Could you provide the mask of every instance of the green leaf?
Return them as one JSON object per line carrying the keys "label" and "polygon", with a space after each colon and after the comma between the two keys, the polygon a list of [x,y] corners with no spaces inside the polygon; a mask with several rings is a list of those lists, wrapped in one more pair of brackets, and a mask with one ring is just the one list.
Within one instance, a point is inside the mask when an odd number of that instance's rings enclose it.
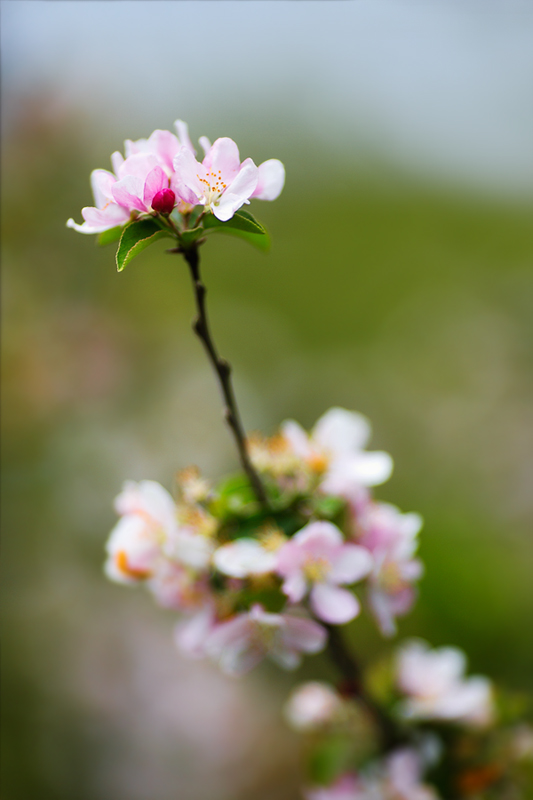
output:
{"label": "green leaf", "polygon": [[232,218],[224,222],[220,220],[213,214],[209,214],[204,218],[203,222],[204,228],[211,228],[236,229],[256,234],[266,235],[266,230],[250,213],[241,209],[234,213]]}
{"label": "green leaf", "polygon": [[184,248],[188,248],[195,242],[204,234],[204,229],[201,227],[199,227],[183,231],[180,236],[180,242]]}
{"label": "green leaf", "polygon": [[244,239],[262,251],[267,251],[270,247],[270,238],[264,227],[249,212],[239,209],[229,221],[222,222],[212,214],[208,214],[204,219],[202,224],[206,230],[210,229],[214,232],[223,233]]}
{"label": "green leaf", "polygon": [[122,234],[116,256],[117,270],[121,272],[129,262],[144,249],[156,241],[162,238],[175,238],[170,231],[163,229],[152,219],[142,219],[144,220],[134,221],[125,227]]}
{"label": "green leaf", "polygon": [[112,243],[116,241],[121,237],[124,227],[123,225],[106,230],[99,234],[97,241],[98,245],[103,246]]}

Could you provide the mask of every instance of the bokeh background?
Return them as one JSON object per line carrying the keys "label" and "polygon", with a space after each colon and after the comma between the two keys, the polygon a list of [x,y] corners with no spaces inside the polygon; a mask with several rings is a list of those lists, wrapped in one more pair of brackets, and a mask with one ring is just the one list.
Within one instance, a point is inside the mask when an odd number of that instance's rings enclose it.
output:
{"label": "bokeh background", "polygon": [[[234,367],[246,427],[271,432],[288,416],[308,426],[335,404],[366,413],[375,425],[372,446],[393,453],[396,473],[377,495],[425,518],[420,550],[427,568],[417,609],[401,624],[401,633],[467,649],[472,670],[488,674],[518,693],[532,691],[533,441],[533,8],[529,2],[377,0],[305,2],[26,2],[2,3],[3,481],[4,576],[3,731],[4,800],[261,800],[298,798],[300,749],[279,718],[283,699],[295,680],[333,674],[322,657],[310,658],[295,676],[265,666],[240,682],[224,678],[210,665],[182,661],[172,644],[173,615],[154,608],[147,595],[108,584],[102,575],[103,545],[115,519],[111,504],[124,479],[153,478],[170,488],[176,469],[195,463],[212,478],[235,470],[236,458],[220,417],[218,391],[189,325],[194,306],[184,264],[157,244],[117,275],[112,250],[65,228],[65,221],[91,202],[88,178],[126,138],[140,138],[181,118],[190,123],[191,136],[231,136],[255,162],[278,156],[287,166],[287,187],[277,203],[256,203],[252,210],[274,237],[269,256],[222,236],[204,248],[203,260],[215,335]],[[367,661],[390,648],[362,618],[347,633]]]}

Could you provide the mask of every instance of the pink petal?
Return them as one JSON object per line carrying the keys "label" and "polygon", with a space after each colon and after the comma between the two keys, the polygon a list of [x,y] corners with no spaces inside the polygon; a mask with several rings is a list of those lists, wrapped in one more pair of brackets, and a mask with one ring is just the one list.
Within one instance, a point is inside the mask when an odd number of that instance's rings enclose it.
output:
{"label": "pink petal", "polygon": [[357,545],[347,544],[340,549],[338,557],[333,561],[332,569],[328,576],[330,581],[334,583],[354,583],[369,574],[373,566],[373,559],[371,553],[365,548]]}
{"label": "pink petal", "polygon": [[120,169],[124,162],[124,158],[120,152],[116,151],[111,155],[111,162],[113,171],[117,177]]}
{"label": "pink petal", "polygon": [[155,130],[150,136],[147,142],[147,148],[148,152],[154,153],[168,170],[172,171],[173,160],[180,148],[180,143],[174,134],[169,131],[163,130]]}
{"label": "pink petal", "polygon": [[154,167],[158,166],[158,160],[154,154],[141,152],[130,156],[121,164],[116,175],[121,179],[131,176],[141,179],[143,184],[148,174]]}
{"label": "pink petal", "polygon": [[326,583],[315,584],[310,595],[310,604],[316,616],[328,623],[337,624],[344,624],[355,618],[360,613],[360,604],[353,594],[349,591]]}
{"label": "pink petal", "polygon": [[390,596],[383,591],[372,588],[369,592],[368,599],[371,608],[379,628],[383,636],[388,637],[394,636],[397,631],[397,627],[393,610]]}
{"label": "pink petal", "polygon": [[203,164],[206,170],[216,172],[220,170],[222,179],[228,186],[238,174],[241,167],[238,148],[235,142],[229,138],[225,137],[216,140],[204,159]]}
{"label": "pink petal", "polygon": [[79,225],[72,219],[67,220],[67,226],[76,230],[81,233],[90,234],[99,233],[121,225],[128,221],[130,217],[129,211],[114,203],[108,205],[105,209],[99,209],[92,207],[86,207],[82,209],[82,215],[85,221],[83,224]]}
{"label": "pink petal", "polygon": [[180,146],[184,146],[194,154],[195,154],[195,150],[191,142],[188,131],[188,125],[181,120],[176,120],[174,123],[178,136]]}
{"label": "pink petal", "polygon": [[218,658],[225,648],[240,648],[245,646],[251,637],[254,627],[247,613],[243,613],[237,615],[231,619],[216,626],[206,641],[206,650],[210,656]]}
{"label": "pink petal", "polygon": [[[205,169],[203,165],[198,163],[192,152],[183,146],[178,153],[174,160],[174,168],[177,174],[175,186],[175,190],[179,197],[186,202],[194,205],[202,198],[205,192],[205,186],[201,183],[200,178],[205,178]],[[172,187],[174,189],[174,181]]]}
{"label": "pink petal", "polygon": [[231,184],[224,192],[212,209],[215,216],[222,221],[226,221],[230,219],[239,208],[248,200],[257,184],[258,174],[257,168],[251,159],[247,159],[243,164],[242,168]]}
{"label": "pink petal", "polygon": [[205,136],[201,136],[199,139],[199,142],[204,151],[206,157],[211,149],[212,145],[209,139]]}
{"label": "pink petal", "polygon": [[144,192],[144,184],[141,178],[133,176],[127,176],[115,183],[112,189],[115,201],[120,205],[129,210],[136,210],[144,212],[149,210],[141,198]]}
{"label": "pink petal", "polygon": [[113,199],[112,192],[112,186],[116,181],[116,177],[107,170],[98,169],[92,171],[90,178],[92,190],[95,202],[97,208],[102,209],[109,201]]}
{"label": "pink petal", "polygon": [[271,159],[264,162],[258,167],[259,173],[258,183],[251,197],[263,200],[275,200],[279,195],[283,188],[285,180],[285,169],[283,164],[278,159]]}
{"label": "pink petal", "polygon": [[301,617],[293,616],[289,614],[283,615],[284,625],[280,630],[280,634],[284,646],[292,650],[301,651],[308,653],[316,653],[320,651],[325,647],[327,639],[327,633],[325,629],[313,620]]}
{"label": "pink petal", "polygon": [[296,603],[303,599],[307,590],[307,584],[302,572],[296,571],[289,575],[283,584],[282,589],[292,603]]}
{"label": "pink petal", "polygon": [[192,658],[202,658],[205,654],[205,642],[214,625],[214,615],[211,608],[202,609],[202,610],[187,620],[178,624],[175,629],[175,640],[177,645],[180,650]]}
{"label": "pink petal", "polygon": [[310,522],[293,537],[292,542],[296,543],[307,551],[319,556],[328,556],[333,554],[333,552],[343,545],[344,541],[341,531],[332,523],[325,521]]}
{"label": "pink petal", "polygon": [[148,175],[144,184],[143,197],[144,204],[148,208],[152,208],[152,202],[156,194],[168,187],[168,177],[160,166],[156,166]]}

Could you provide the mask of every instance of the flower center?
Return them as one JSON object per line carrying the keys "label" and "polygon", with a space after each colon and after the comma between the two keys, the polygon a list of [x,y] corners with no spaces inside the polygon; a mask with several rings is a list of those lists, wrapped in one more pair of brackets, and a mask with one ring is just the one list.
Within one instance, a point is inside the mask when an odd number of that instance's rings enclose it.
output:
{"label": "flower center", "polygon": [[381,586],[385,591],[390,592],[398,591],[404,587],[405,583],[401,575],[398,565],[395,562],[391,561],[382,565],[379,576],[379,582]]}
{"label": "flower center", "polygon": [[221,174],[221,170],[217,171],[207,171],[204,179],[197,174],[197,177],[204,189],[204,203],[206,207],[210,206],[212,204],[216,205],[219,198],[226,189],[227,185],[223,180]]}
{"label": "flower center", "polygon": [[306,562],[303,569],[305,577],[311,582],[323,582],[329,573],[331,568],[330,563],[324,558],[310,556]]}

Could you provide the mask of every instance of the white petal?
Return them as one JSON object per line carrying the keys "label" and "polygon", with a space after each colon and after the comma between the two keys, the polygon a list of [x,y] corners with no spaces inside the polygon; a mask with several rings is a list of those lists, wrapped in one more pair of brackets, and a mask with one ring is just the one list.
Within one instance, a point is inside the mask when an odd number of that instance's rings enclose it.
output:
{"label": "white petal", "polygon": [[334,407],[324,414],[317,422],[312,431],[312,438],[324,448],[334,453],[347,453],[362,449],[366,445],[371,433],[371,427],[367,418],[358,413],[349,411],[345,409]]}
{"label": "white petal", "polygon": [[93,194],[95,200],[95,204],[98,209],[102,209],[109,201],[113,199],[112,190],[112,186],[116,181],[115,176],[107,170],[98,169],[91,171],[90,181]]}
{"label": "white petal", "polygon": [[275,569],[277,560],[276,554],[265,550],[257,540],[244,538],[220,547],[214,553],[213,560],[215,567],[224,574],[238,578],[244,578],[249,575],[269,573]]}
{"label": "white petal", "polygon": [[290,444],[295,454],[301,458],[308,458],[312,453],[312,449],[310,445],[308,435],[304,429],[294,420],[287,420],[281,424],[281,432],[283,436]]}
{"label": "white petal", "polygon": [[264,162],[258,167],[259,173],[259,178],[257,186],[252,196],[258,199],[271,201],[276,199],[282,191],[285,180],[285,168],[281,161],[277,159],[271,159]]}
{"label": "white petal", "polygon": [[205,156],[208,156],[207,155],[210,150],[212,146],[212,145],[209,139],[205,136],[201,136],[199,139],[199,142],[204,151]]}
{"label": "white petal", "polygon": [[196,152],[189,137],[188,126],[184,121],[177,119],[174,123],[177,132],[180,145],[185,147],[190,150],[194,154]]}
{"label": "white petal", "polygon": [[347,544],[342,547],[339,555],[332,564],[332,568],[328,578],[334,583],[345,583],[350,584],[358,581],[370,573],[372,569],[374,561],[370,552],[365,547],[349,544]]}

